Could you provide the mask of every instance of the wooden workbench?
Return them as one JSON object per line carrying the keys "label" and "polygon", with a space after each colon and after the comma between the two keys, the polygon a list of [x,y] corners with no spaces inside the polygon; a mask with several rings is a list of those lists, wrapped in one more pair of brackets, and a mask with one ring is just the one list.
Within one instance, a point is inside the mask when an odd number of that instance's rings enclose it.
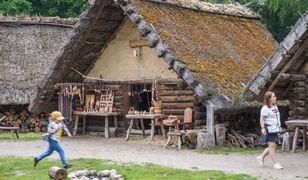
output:
{"label": "wooden workbench", "polygon": [[[151,121],[151,133],[150,140],[152,141],[154,137],[154,124],[155,120],[161,120],[161,119],[166,117],[165,115],[161,114],[141,114],[139,115],[126,115],[126,118],[130,120],[129,127],[127,131],[126,141],[130,140],[129,139],[130,133],[135,120],[140,120],[143,136],[145,136],[144,121],[144,119],[150,119]],[[162,122],[160,126],[161,128],[162,132],[164,139],[165,137],[165,132]]]}
{"label": "wooden workbench", "polygon": [[114,117],[114,123],[116,128],[118,128],[118,122],[117,117],[121,115],[121,113],[117,112],[106,113],[98,112],[89,112],[75,111],[74,113],[76,117],[75,116],[75,121],[73,135],[74,136],[76,135],[78,126],[79,116],[83,116],[83,134],[85,134],[86,124],[86,116],[96,116],[105,117],[105,136],[107,138],[109,138],[109,117]]}
{"label": "wooden workbench", "polygon": [[287,126],[295,127],[295,132],[293,140],[292,150],[293,154],[295,152],[298,138],[299,128],[303,128],[303,150],[306,150],[306,136],[308,124],[308,119],[305,120],[303,119],[299,120],[293,120],[287,121],[285,122]]}

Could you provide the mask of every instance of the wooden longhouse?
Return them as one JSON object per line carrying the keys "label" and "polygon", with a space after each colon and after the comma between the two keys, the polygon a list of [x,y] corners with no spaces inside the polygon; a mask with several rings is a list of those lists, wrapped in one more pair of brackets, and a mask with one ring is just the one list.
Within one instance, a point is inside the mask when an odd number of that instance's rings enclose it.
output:
{"label": "wooden longhouse", "polygon": [[275,51],[259,71],[249,83],[246,89],[245,94],[246,98],[250,100],[257,100],[262,101],[265,91],[274,91],[279,100],[289,100],[289,120],[298,119],[308,119],[308,110],[307,97],[308,83],[307,79],[308,75],[308,66],[307,62],[308,58],[308,31],[307,27],[308,21],[308,12],[306,12],[300,19],[285,39],[283,40]]}
{"label": "wooden longhouse", "polygon": [[[107,86],[115,91],[115,108],[125,114],[129,111],[131,91],[150,86],[151,92],[155,91],[156,100],[162,101],[163,113],[182,116],[186,107],[192,107],[194,111],[194,121],[204,125],[205,113],[204,105],[210,104],[222,107],[228,107],[245,104],[242,95],[246,84],[262,65],[276,47],[276,42],[260,23],[260,17],[241,6],[229,5],[215,5],[202,2],[178,0],[133,0],[129,1],[123,0],[114,1],[110,0],[98,1],[92,1],[88,9],[80,15],[80,21],[75,25],[73,35],[56,58],[57,62],[39,85],[35,97],[31,103],[29,109],[36,112],[44,110],[56,97],[55,85],[62,82],[80,83],[78,82],[91,83],[91,80],[84,79],[83,74],[89,77],[101,78],[101,80],[95,80],[97,84]],[[157,83],[154,87],[152,83],[154,78]],[[71,69],[77,70],[80,74]]]}

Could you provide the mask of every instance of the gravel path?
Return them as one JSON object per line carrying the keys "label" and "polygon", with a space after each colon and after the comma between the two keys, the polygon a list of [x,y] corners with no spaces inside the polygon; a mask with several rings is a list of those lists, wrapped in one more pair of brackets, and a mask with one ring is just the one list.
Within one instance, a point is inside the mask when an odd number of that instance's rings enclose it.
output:
{"label": "gravel path", "polygon": [[[122,162],[151,163],[178,168],[185,169],[214,170],[219,170],[231,173],[245,173],[257,177],[260,179],[303,179],[308,178],[308,152],[293,153],[279,153],[277,158],[278,158],[285,169],[283,170],[272,170],[272,164],[269,158],[264,162],[268,165],[265,167],[259,167],[255,159],[256,155],[241,155],[237,154],[225,155],[213,155],[201,154],[188,150],[183,150],[179,151],[170,149],[168,150],[162,148],[164,141],[156,139],[152,142],[148,142],[147,140],[134,140],[125,142],[124,138],[115,138],[107,139],[99,137],[76,137],[72,138],[64,138],[62,145],[65,149],[66,155],[69,159],[82,158],[90,158],[105,159]],[[10,155],[17,156],[29,156],[33,157],[46,150],[48,143],[41,140],[35,141],[13,142],[4,141],[0,141],[0,156],[6,156]],[[58,158],[58,156],[55,152],[51,157],[54,158]]]}

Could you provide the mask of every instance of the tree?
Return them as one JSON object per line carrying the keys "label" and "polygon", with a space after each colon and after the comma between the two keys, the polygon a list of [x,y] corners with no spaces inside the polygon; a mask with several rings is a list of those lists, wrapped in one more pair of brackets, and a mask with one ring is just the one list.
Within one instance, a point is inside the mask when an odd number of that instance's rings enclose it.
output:
{"label": "tree", "polygon": [[87,7],[85,0],[31,0],[32,2],[33,12],[30,14],[34,15],[51,16],[57,16],[65,18],[70,17],[78,17],[78,15],[82,13]]}
{"label": "tree", "polygon": [[58,16],[64,18],[73,17],[77,17],[87,8],[87,4],[85,0],[0,0],[0,10],[1,14],[6,15],[15,15],[26,14],[31,15],[52,16]]}
{"label": "tree", "polygon": [[0,0],[0,13],[4,15],[8,15],[23,14],[30,14],[32,10],[31,4],[32,3],[26,0]]}

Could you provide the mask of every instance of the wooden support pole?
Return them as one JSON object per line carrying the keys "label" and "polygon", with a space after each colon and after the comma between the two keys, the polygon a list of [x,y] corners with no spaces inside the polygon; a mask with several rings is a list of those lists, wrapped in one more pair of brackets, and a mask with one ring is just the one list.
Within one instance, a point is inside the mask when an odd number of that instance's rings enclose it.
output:
{"label": "wooden support pole", "polygon": [[299,129],[300,128],[296,127],[293,141],[292,150],[293,154],[296,150],[297,142],[298,137]]}
{"label": "wooden support pole", "polygon": [[306,144],[307,138],[306,140],[307,133],[306,135],[307,131],[306,126],[304,126],[303,129],[303,148],[304,152],[306,149],[306,145],[307,143]]}

